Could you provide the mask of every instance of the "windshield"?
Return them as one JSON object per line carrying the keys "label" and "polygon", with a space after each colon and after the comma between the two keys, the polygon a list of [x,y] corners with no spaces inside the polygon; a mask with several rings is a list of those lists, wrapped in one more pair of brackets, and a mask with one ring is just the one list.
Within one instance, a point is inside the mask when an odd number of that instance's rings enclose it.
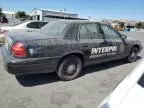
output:
{"label": "windshield", "polygon": [[43,27],[42,26],[41,31],[51,36],[64,36],[66,32],[67,28],[66,30],[68,24],[64,22],[60,22],[56,21],[57,22],[53,21],[47,24]]}
{"label": "windshield", "polygon": [[140,79],[139,78],[138,84],[144,88],[144,72],[143,74]]}

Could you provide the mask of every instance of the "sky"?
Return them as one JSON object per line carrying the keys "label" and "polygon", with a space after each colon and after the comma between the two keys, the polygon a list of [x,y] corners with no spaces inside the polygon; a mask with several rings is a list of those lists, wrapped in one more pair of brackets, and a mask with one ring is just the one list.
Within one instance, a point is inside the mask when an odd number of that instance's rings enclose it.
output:
{"label": "sky", "polygon": [[100,19],[120,19],[139,20],[144,20],[144,0],[0,0],[0,7],[4,8],[2,9],[4,10],[11,11],[15,11],[15,12],[19,10],[22,11],[30,12],[35,8],[39,8],[57,10],[61,10],[65,8],[69,12],[75,13],[79,14],[80,17],[87,18],[90,16],[93,18]]}

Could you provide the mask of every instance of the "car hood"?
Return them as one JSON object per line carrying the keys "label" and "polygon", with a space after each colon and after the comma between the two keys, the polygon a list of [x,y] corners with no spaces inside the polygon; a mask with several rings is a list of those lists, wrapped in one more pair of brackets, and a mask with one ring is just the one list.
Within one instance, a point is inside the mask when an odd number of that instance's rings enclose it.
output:
{"label": "car hood", "polygon": [[135,40],[135,39],[129,36],[127,36],[127,39],[130,40]]}
{"label": "car hood", "polygon": [[26,29],[21,27],[21,29],[19,26],[19,28],[15,26],[11,27],[1,27],[0,29],[5,30],[12,31],[22,29]]}
{"label": "car hood", "polygon": [[54,38],[56,37],[50,36],[49,36],[45,34],[39,32],[35,32],[33,31],[29,32],[25,30],[20,30],[18,31],[14,31],[8,32],[7,36],[14,40],[20,41],[31,40],[45,39],[50,38]]}
{"label": "car hood", "polygon": [[140,42],[140,41],[128,36],[127,37],[125,40],[129,45],[130,43],[133,44],[139,44]]}
{"label": "car hood", "polygon": [[1,27],[0,29],[5,30],[11,30],[13,28],[11,27]]}
{"label": "car hood", "polygon": [[128,37],[125,39],[127,42],[138,42],[140,41],[135,38],[132,38],[131,34],[132,35],[131,33],[124,32],[120,32],[120,34],[124,34]]}

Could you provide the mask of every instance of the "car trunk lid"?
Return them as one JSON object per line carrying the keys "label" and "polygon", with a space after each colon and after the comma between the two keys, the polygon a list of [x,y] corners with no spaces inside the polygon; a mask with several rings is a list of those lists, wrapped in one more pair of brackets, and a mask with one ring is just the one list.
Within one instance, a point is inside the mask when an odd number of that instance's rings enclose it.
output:
{"label": "car trunk lid", "polygon": [[[17,43],[18,42],[19,42],[23,43],[26,48],[26,49],[29,54],[29,49],[32,48],[34,49],[36,47],[40,47],[41,44],[41,46],[44,45],[44,41],[45,43],[48,39],[50,41],[52,39],[57,39],[51,36],[48,36],[45,34],[37,32],[29,32],[25,31],[21,30],[23,31],[13,31],[8,33],[6,37],[5,42],[6,47],[12,55],[12,49],[13,45]],[[26,56],[29,57],[29,56],[30,55]]]}

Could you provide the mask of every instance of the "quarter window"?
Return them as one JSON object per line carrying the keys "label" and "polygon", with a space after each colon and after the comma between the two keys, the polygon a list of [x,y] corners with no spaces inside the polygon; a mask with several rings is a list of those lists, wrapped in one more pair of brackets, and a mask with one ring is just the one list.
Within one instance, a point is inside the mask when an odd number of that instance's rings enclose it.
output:
{"label": "quarter window", "polygon": [[113,30],[113,28],[107,25],[103,25],[102,23],[101,27],[104,33],[106,39],[120,39],[120,35],[119,34],[114,31],[116,30]]}

